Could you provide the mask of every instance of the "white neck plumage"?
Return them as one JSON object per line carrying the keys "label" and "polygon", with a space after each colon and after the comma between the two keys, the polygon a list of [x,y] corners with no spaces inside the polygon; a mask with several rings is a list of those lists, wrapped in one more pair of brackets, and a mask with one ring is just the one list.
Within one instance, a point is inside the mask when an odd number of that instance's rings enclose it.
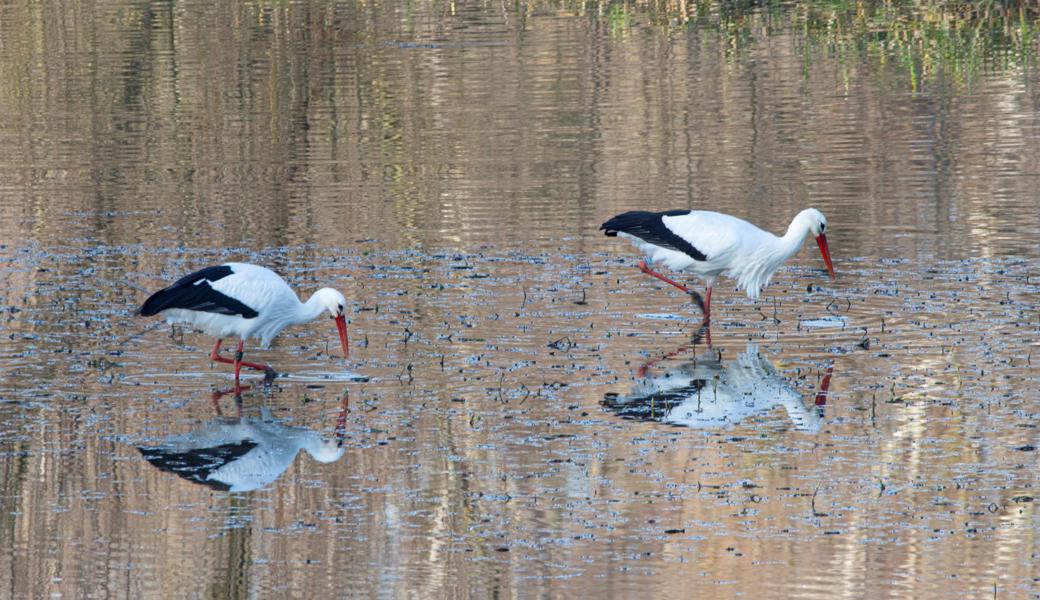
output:
{"label": "white neck plumage", "polygon": [[809,219],[805,216],[804,212],[797,214],[790,224],[784,236],[778,238],[774,252],[778,255],[777,266],[788,259],[798,251],[811,230]]}
{"label": "white neck plumage", "polygon": [[758,299],[762,287],[766,285],[777,268],[799,250],[807,234],[811,231],[809,216],[803,211],[794,218],[783,236],[770,236],[769,243],[762,243],[751,256],[738,267],[731,268],[730,274],[737,278],[740,286],[747,291],[748,295],[753,299]]}
{"label": "white neck plumage", "polygon": [[347,346],[345,324],[342,313],[346,300],[341,293],[331,288],[323,288],[318,290],[305,302],[301,302],[295,297],[283,297],[266,308],[266,319],[264,324],[252,335],[261,338],[261,346],[266,348],[277,334],[286,326],[304,324],[312,321],[326,313],[332,314],[338,309],[337,326],[341,329],[340,333],[345,355]]}
{"label": "white neck plumage", "polygon": [[295,325],[308,323],[319,317],[326,309],[316,291],[306,302],[298,303],[294,310],[289,316],[289,323]]}

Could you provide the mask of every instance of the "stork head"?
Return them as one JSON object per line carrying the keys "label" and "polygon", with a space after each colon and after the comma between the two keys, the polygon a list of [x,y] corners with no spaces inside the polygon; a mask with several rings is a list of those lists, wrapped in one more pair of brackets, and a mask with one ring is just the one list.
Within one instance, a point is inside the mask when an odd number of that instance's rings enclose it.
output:
{"label": "stork head", "polygon": [[344,357],[349,357],[349,350],[347,328],[345,317],[345,311],[347,304],[346,299],[342,293],[337,290],[330,288],[322,288],[313,294],[311,301],[319,304],[323,310],[327,310],[336,324],[342,346]]}
{"label": "stork head", "polygon": [[831,260],[826,236],[827,226],[827,220],[823,213],[814,208],[808,208],[801,212],[796,219],[803,220],[816,240],[830,276],[836,280],[836,275]]}
{"label": "stork head", "polygon": [[306,440],[303,447],[316,461],[323,463],[331,463],[340,459],[345,454],[345,449],[342,444],[334,440],[315,435]]}
{"label": "stork head", "polygon": [[805,223],[814,237],[825,234],[827,226],[827,220],[823,213],[814,208],[807,208],[798,215]]}

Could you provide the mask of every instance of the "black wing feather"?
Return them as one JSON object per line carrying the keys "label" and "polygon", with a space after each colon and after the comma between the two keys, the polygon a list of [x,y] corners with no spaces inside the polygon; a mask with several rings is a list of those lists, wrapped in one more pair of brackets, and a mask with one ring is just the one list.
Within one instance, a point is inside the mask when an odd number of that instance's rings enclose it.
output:
{"label": "black wing feather", "polygon": [[630,211],[616,216],[601,225],[600,229],[605,231],[606,236],[616,237],[619,232],[623,232],[658,246],[683,253],[698,261],[705,261],[708,257],[689,242],[671,231],[664,223],[662,218],[666,216],[677,216],[689,214],[690,210],[673,210],[664,212]]}
{"label": "black wing feather", "polygon": [[689,385],[671,390],[655,392],[642,397],[625,399],[609,393],[605,395],[601,405],[617,413],[619,417],[627,420],[646,421],[661,421],[675,407],[680,405],[691,397],[697,395],[706,385],[706,380],[692,380]]}
{"label": "black wing feather", "polygon": [[205,268],[182,278],[170,286],[157,292],[147,299],[137,312],[143,316],[152,316],[164,310],[173,308],[229,315],[239,315],[247,319],[255,318],[258,314],[255,310],[234,298],[213,289],[211,283],[233,274],[232,267],[225,265]]}
{"label": "black wing feather", "polygon": [[137,447],[141,454],[148,462],[162,471],[171,472],[187,480],[221,491],[229,491],[231,487],[222,482],[208,479],[211,473],[246,454],[258,445],[255,441],[247,439],[237,443],[230,443],[210,448],[194,449],[184,452],[179,452],[161,447]]}

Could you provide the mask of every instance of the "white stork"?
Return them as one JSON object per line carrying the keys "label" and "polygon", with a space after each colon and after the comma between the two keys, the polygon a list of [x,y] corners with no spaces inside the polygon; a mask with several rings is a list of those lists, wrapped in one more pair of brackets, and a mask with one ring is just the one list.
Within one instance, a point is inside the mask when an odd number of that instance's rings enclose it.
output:
{"label": "white stork", "polygon": [[[242,361],[244,340],[259,337],[262,348],[267,348],[280,331],[288,325],[308,323],[327,311],[336,324],[345,358],[349,356],[347,328],[344,312],[347,301],[341,292],[330,288],[321,288],[303,303],[281,277],[267,268],[245,263],[227,263],[205,268],[186,276],[149,297],[137,312],[142,316],[163,315],[169,324],[186,324],[218,339],[209,357],[214,361],[234,365],[235,383],[239,384],[239,372],[243,366],[273,374],[271,366]],[[233,336],[239,339],[234,360],[222,357],[220,353],[222,338]]]}
{"label": "white stork", "polygon": [[[814,236],[831,277],[836,278],[830,256],[826,236],[827,220],[821,212],[809,207],[796,215],[783,236],[778,237],[736,217],[711,211],[675,210],[663,212],[631,211],[616,216],[601,225],[606,235],[627,238],[647,256],[647,261],[640,261],[638,266],[643,272],[658,278],[692,295],[702,306],[705,324],[709,324],[712,287],[720,273],[735,278],[750,298],[756,299],[777,268],[800,248],[806,236],[810,233]],[[651,269],[647,263],[659,262],[675,271],[691,271],[706,281],[707,291],[704,301],[688,288]]]}

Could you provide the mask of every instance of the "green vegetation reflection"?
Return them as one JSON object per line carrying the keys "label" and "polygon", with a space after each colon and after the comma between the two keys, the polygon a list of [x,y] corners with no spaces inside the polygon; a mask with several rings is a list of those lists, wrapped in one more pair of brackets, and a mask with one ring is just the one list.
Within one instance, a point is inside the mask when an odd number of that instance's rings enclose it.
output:
{"label": "green vegetation reflection", "polygon": [[696,29],[714,31],[722,37],[727,54],[737,57],[763,37],[791,34],[803,50],[807,68],[812,56],[822,52],[851,62],[853,58],[866,58],[885,65],[894,65],[907,74],[910,87],[916,90],[925,81],[940,77],[948,78],[960,85],[968,85],[979,72],[1030,68],[1035,61],[1037,28],[1040,23],[1040,6],[1030,2],[916,0],[865,1],[823,0],[796,2],[759,2],[744,0],[721,2],[674,0],[635,0],[631,2],[563,2],[569,10],[603,18],[616,36],[626,28],[644,26],[674,30]]}

